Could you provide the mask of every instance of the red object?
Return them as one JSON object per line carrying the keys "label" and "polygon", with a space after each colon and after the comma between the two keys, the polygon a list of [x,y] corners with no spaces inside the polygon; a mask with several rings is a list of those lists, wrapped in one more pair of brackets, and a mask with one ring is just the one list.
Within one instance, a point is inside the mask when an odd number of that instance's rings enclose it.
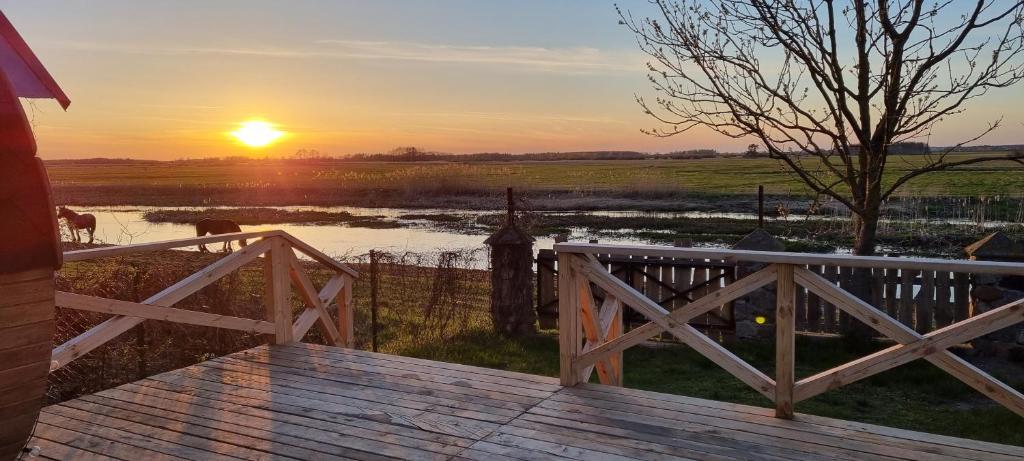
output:
{"label": "red object", "polygon": [[19,98],[54,98],[66,109],[71,102],[5,16],[0,11],[0,221],[5,227],[5,237],[0,240],[0,274],[47,267],[58,268],[62,260],[54,208],[44,167],[36,156],[36,143]]}
{"label": "red object", "polygon": [[28,98],[49,98],[56,99],[65,110],[69,107],[70,101],[7,18],[0,11],[0,67],[6,75],[10,85],[17,97]]}

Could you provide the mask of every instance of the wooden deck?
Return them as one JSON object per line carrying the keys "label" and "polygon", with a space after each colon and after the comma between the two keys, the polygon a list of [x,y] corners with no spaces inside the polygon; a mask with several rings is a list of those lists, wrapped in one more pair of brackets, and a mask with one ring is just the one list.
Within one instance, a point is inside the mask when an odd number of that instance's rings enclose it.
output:
{"label": "wooden deck", "polygon": [[779,419],[768,409],[592,384],[563,389],[554,378],[329,347],[294,343],[280,346],[263,346],[45,408],[39,419],[32,444],[40,446],[42,458],[151,460],[168,459],[475,459],[479,460],[596,459],[756,459],[833,460],[898,459],[919,461],[957,459],[984,460],[1024,460],[1024,448],[954,438],[799,414],[792,420]]}

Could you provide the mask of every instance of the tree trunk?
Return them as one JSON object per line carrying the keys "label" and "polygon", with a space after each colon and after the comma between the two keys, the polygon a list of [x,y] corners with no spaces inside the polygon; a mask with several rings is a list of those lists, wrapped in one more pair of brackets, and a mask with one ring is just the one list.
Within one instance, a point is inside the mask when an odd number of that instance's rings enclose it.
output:
{"label": "tree trunk", "polygon": [[852,250],[852,254],[860,256],[870,256],[875,254],[876,237],[878,222],[878,215],[875,213],[870,213],[862,216],[855,214],[853,224],[854,224],[855,238]]}
{"label": "tree trunk", "polygon": [[[878,217],[878,213],[869,213],[864,216],[854,214],[854,223],[855,239],[852,250],[854,255],[863,256],[869,256],[874,255],[875,251]],[[873,329],[855,319],[851,319],[842,333],[849,347],[854,350],[866,349],[875,333]],[[852,283],[848,290],[851,294],[868,303],[872,303],[873,276],[870,269],[862,268],[853,268],[852,273]]]}

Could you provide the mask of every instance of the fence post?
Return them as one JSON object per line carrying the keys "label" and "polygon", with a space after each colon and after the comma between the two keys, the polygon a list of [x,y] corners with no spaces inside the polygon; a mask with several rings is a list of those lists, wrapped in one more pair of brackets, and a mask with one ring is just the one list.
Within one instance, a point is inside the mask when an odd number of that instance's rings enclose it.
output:
{"label": "fence post", "polygon": [[341,336],[342,343],[345,348],[355,348],[354,315],[353,294],[355,278],[347,274],[341,274],[343,284],[341,294],[337,301],[338,309],[338,329]]}
{"label": "fence post", "polygon": [[378,312],[378,296],[379,274],[379,253],[374,250],[370,250],[370,276],[371,332],[371,350],[378,353],[378,321],[377,316]]}
{"label": "fence post", "polygon": [[292,251],[287,241],[280,237],[271,237],[271,248],[264,256],[265,303],[267,311],[267,320],[275,324],[275,333],[272,340],[272,344],[282,344],[294,341],[292,328],[293,316],[290,300],[291,284],[288,265],[289,259],[286,253]]}
{"label": "fence post", "polygon": [[537,312],[540,329],[552,329],[557,328],[557,310],[555,288],[555,267],[556,261],[554,250],[540,249],[537,255]]}
{"label": "fence post", "polygon": [[571,262],[574,254],[565,252],[558,252],[558,309],[560,380],[561,386],[575,386],[579,381],[579,373],[576,369],[575,362],[582,350],[582,346],[580,333],[581,325],[579,318],[579,306],[577,300],[578,295],[575,285],[575,272],[572,267]]}
{"label": "fence post", "polygon": [[794,415],[793,403],[795,375],[795,296],[794,265],[778,265],[776,312],[776,384],[775,395],[776,417],[788,419],[792,419]]}

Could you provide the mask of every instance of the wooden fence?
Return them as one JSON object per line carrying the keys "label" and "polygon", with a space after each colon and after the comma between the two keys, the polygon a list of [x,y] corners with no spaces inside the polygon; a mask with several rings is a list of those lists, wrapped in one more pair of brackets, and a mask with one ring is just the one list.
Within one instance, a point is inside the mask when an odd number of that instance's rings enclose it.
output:
{"label": "wooden fence", "polygon": [[[603,384],[622,385],[623,350],[667,332],[774,402],[778,418],[793,418],[795,403],[918,359],[924,359],[1016,413],[1024,417],[1024,395],[952,353],[947,349],[1024,321],[1024,300],[1019,300],[924,334],[919,332],[842,288],[841,284],[807,268],[816,266],[892,271],[899,276],[901,291],[912,291],[913,274],[931,274],[922,276],[922,285],[936,284],[934,274],[949,272],[969,274],[1024,275],[1024,264],[1019,263],[801,254],[794,253],[641,246],[624,246],[571,243],[555,244],[559,262],[559,305],[560,383],[569,387],[589,380],[594,371]],[[610,273],[595,255],[637,256],[701,260],[723,260],[751,266],[750,274],[671,312]],[[799,290],[816,297],[895,342],[894,346],[802,379],[795,377],[796,304]],[[775,284],[775,370],[773,378],[738,357],[719,343],[687,323],[694,317],[763,288]],[[625,306],[643,315],[648,323],[624,332],[622,319]],[[596,301],[596,289],[603,291],[603,301]],[[888,280],[880,277],[883,297]]]}
{"label": "wooden fence", "polygon": [[[970,296],[972,285],[972,274],[947,270],[920,270],[896,268],[868,268],[870,281],[868,301],[902,323],[923,334],[971,317]],[[654,256],[597,254],[597,259],[609,272],[625,282],[632,288],[668,310],[675,310],[710,292],[724,288],[736,280],[736,263],[718,259],[695,260]],[[846,331],[851,327],[848,314],[805,287],[796,287],[795,314],[797,332],[834,334]],[[557,327],[558,282],[558,265],[555,250],[539,250],[537,258],[537,309],[542,328],[552,329]],[[848,291],[854,288],[853,268],[848,266],[806,264],[801,266]],[[690,324],[703,329],[731,330],[736,326],[731,306],[727,304],[695,319]],[[641,319],[638,314],[628,313],[626,317],[627,326]]]}
{"label": "wooden fence", "polygon": [[[80,261],[244,239],[256,240],[139,303],[57,291],[55,305],[64,308],[112,314],[111,318],[58,346],[52,352],[51,373],[149,319],[266,334],[269,342],[279,344],[302,339],[311,327],[318,324],[332,344],[348,348],[354,346],[352,291],[354,279],[359,274],[350,267],[333,259],[287,233],[275,230],[259,232],[238,233],[123,246],[116,246],[65,252],[64,261]],[[266,316],[261,319],[241,318],[175,308],[171,306],[225,276],[263,256]],[[333,271],[335,275],[317,291],[297,259],[296,252],[302,253]],[[307,307],[296,318],[293,314],[290,300],[293,288]],[[338,321],[334,323],[327,307],[336,301],[338,308]]]}
{"label": "wooden fence", "polygon": [[[622,256],[598,254],[596,259],[613,275],[665,308],[671,310],[677,309],[710,292],[723,288],[733,281],[735,274],[735,265],[721,260],[700,260],[637,256]],[[557,328],[557,307],[558,263],[554,250],[540,250],[537,259],[537,310],[541,328],[550,329]],[[693,319],[691,324],[703,329],[732,331],[735,327],[731,305],[727,304]],[[642,316],[633,312],[627,312],[624,319],[628,326],[644,320]]]}

